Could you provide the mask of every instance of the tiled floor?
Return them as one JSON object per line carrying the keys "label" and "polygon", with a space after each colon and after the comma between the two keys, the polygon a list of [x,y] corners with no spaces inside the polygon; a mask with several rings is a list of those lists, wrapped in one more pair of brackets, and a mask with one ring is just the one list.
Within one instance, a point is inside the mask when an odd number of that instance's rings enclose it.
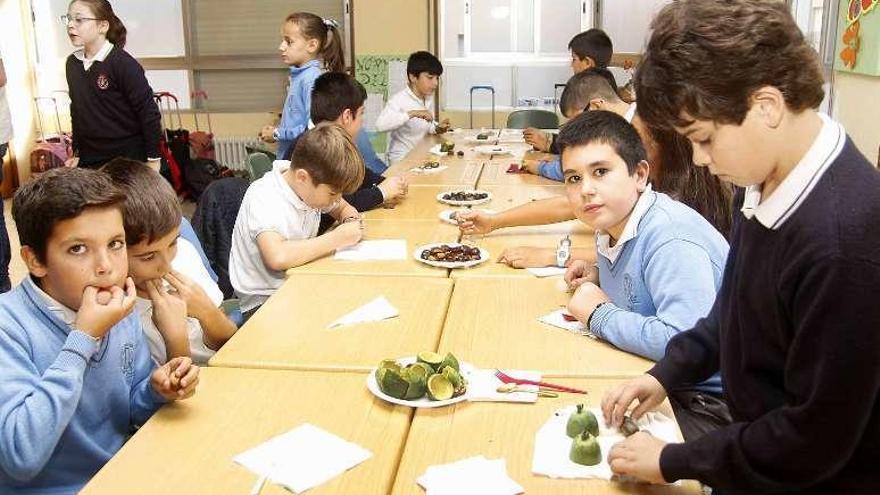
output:
{"label": "tiled floor", "polygon": [[[3,201],[4,205],[4,212],[11,249],[10,274],[11,282],[13,286],[17,285],[25,276],[28,272],[25,263],[23,262],[19,253],[20,249],[20,245],[16,228],[12,218],[11,211],[12,199],[7,199]],[[182,208],[185,215],[190,219],[195,209],[195,204],[189,201],[182,203]]]}

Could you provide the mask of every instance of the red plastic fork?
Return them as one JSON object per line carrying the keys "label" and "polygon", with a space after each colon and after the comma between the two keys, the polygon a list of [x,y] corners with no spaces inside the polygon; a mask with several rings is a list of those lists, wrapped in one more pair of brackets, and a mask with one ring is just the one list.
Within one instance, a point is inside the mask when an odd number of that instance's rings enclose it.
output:
{"label": "red plastic fork", "polygon": [[583,390],[549,383],[540,381],[535,381],[515,378],[508,375],[497,369],[494,376],[504,383],[513,383],[519,385],[534,385],[563,392],[583,394],[587,394],[588,392]]}

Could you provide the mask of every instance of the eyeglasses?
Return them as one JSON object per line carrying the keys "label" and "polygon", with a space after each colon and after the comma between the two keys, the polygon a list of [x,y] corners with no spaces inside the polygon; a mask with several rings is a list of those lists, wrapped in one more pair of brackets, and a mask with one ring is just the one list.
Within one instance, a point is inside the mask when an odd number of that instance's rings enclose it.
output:
{"label": "eyeglasses", "polygon": [[66,14],[60,16],[60,21],[61,19],[62,24],[67,25],[73,22],[77,26],[81,25],[83,22],[88,20],[97,21],[102,20],[97,18],[81,17],[74,17],[70,15]]}

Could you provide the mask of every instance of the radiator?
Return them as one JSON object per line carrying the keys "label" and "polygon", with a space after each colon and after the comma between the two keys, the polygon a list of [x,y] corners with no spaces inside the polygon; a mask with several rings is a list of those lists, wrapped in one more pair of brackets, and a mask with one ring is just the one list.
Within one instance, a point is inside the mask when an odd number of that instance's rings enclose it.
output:
{"label": "radiator", "polygon": [[219,163],[228,167],[234,170],[243,170],[247,168],[246,162],[248,154],[246,147],[257,147],[261,145],[261,141],[255,137],[249,137],[233,136],[231,137],[215,137],[215,142],[216,158]]}

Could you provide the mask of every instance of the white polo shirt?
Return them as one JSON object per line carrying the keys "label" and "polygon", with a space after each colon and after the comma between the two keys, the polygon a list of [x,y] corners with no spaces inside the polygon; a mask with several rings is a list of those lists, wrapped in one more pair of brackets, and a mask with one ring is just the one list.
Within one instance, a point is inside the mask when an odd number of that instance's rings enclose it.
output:
{"label": "white polo shirt", "polygon": [[251,184],[245,195],[234,226],[229,266],[230,280],[240,300],[242,312],[249,311],[261,305],[283,284],[285,277],[284,271],[271,271],[263,262],[257,243],[257,237],[264,232],[276,232],[287,240],[303,240],[316,237],[320,222],[321,210],[309,206],[300,199],[286,181],[282,174],[291,167],[288,160],[276,160],[273,164],[273,170]]}
{"label": "white polo shirt", "polygon": [[[183,237],[178,237],[177,255],[172,261],[172,268],[192,280],[204,290],[214,305],[219,307],[223,300],[223,295],[217,284],[210,276],[195,247]],[[138,297],[135,303],[135,307],[142,325],[144,334],[147,340],[151,356],[156,364],[160,366],[168,362],[167,351],[164,339],[153,321],[153,309],[151,299]],[[208,360],[215,352],[206,346],[203,332],[200,322],[196,318],[187,317],[187,331],[190,351],[190,355],[194,363],[201,365],[206,364]]]}
{"label": "white polo shirt", "polygon": [[375,126],[377,131],[381,132],[390,131],[388,150],[388,158],[391,163],[400,160],[424,138],[428,133],[434,133],[434,127],[433,123],[420,118],[413,118],[409,116],[408,112],[416,110],[424,110],[433,113],[434,101],[432,95],[423,100],[408,87],[390,98],[377,119]]}

